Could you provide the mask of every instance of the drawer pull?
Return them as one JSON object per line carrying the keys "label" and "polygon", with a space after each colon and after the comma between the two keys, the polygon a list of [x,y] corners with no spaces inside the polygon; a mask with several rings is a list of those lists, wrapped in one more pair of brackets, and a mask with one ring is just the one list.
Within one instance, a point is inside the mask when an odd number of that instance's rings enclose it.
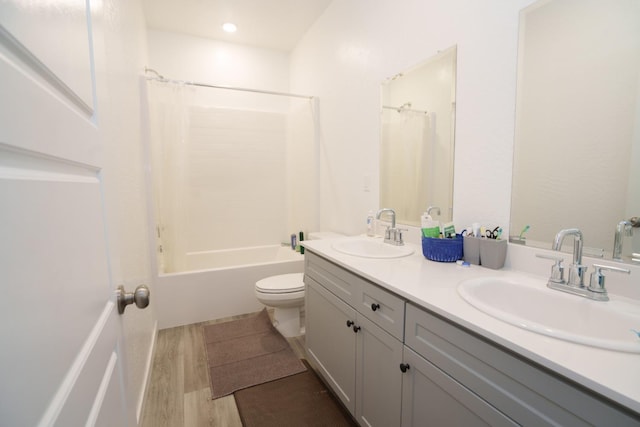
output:
{"label": "drawer pull", "polygon": [[405,363],[401,363],[400,366],[400,370],[404,373],[405,373],[410,369],[410,365]]}
{"label": "drawer pull", "polygon": [[357,333],[361,328],[362,327],[358,326],[354,325],[353,328],[354,333]]}
{"label": "drawer pull", "polygon": [[350,326],[354,325],[354,322],[350,320],[347,320],[346,322],[346,326],[348,327],[352,327]]}
{"label": "drawer pull", "polygon": [[371,309],[372,311],[376,311],[376,310],[380,309],[380,304],[376,303],[372,303],[371,305]]}

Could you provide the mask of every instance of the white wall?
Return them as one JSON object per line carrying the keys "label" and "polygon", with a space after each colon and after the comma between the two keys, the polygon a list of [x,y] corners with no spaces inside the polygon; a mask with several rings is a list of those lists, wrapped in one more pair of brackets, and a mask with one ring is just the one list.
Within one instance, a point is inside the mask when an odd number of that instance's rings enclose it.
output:
{"label": "white wall", "polygon": [[99,59],[104,66],[107,94],[106,101],[97,107],[103,111],[102,124],[106,132],[104,186],[112,280],[115,285],[122,284],[127,291],[132,291],[140,284],[147,284],[151,289],[151,304],[145,311],[130,306],[120,318],[124,340],[121,344],[126,358],[125,380],[129,399],[127,403],[134,416],[139,421],[147,379],[151,368],[152,349],[156,330],[156,305],[152,283],[147,202],[146,171],[146,158],[143,151],[142,136],[146,125],[143,121],[140,92],[142,82],[141,78],[146,60],[146,43],[145,24],[140,2],[127,0],[109,0],[104,2],[105,17],[103,22],[104,36],[103,55]]}
{"label": "white wall", "polygon": [[148,29],[149,61],[148,65],[167,78],[223,85],[287,92],[289,88],[289,56],[286,52],[269,49],[258,48],[187,35]]}
{"label": "white wall", "polygon": [[[533,0],[476,2],[469,0],[393,1],[335,0],[291,53],[290,70],[284,53],[258,49],[251,60],[249,53],[253,48],[153,30],[149,31],[149,65],[168,77],[306,93],[319,96],[320,126],[320,211],[319,228],[352,234],[364,232],[367,212],[379,207],[379,119],[380,83],[385,79],[420,62],[453,45],[458,45],[457,74],[456,148],[454,182],[454,220],[459,228],[474,222],[501,225],[507,231],[509,222],[519,11]],[[236,48],[239,68],[258,71],[259,76],[235,74],[216,63],[219,48],[231,53]],[[290,85],[277,79],[290,74]]]}
{"label": "white wall", "polygon": [[[340,231],[348,234],[364,232],[367,211],[378,207],[379,86],[382,81],[454,44],[458,46],[457,69],[457,108],[455,141],[454,220],[458,228],[477,221],[487,224],[498,224],[507,229],[509,222],[519,10],[532,1],[414,0],[385,1],[357,0],[335,0],[292,52],[291,91],[312,93],[320,97],[321,169],[320,228]],[[371,176],[371,192],[363,192],[363,180]]]}

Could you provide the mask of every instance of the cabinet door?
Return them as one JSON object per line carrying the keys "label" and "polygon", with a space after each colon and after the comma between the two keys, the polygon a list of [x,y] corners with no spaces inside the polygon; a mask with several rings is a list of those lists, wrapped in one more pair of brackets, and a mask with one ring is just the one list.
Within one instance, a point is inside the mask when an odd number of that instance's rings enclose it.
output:
{"label": "cabinet door", "polygon": [[347,326],[347,321],[355,323],[356,317],[355,310],[343,302],[312,279],[307,276],[306,283],[306,348],[307,356],[351,413],[355,415],[355,368],[356,346],[355,335],[352,326]]}
{"label": "cabinet door", "polygon": [[410,349],[405,346],[403,361],[410,366],[402,378],[402,427],[417,426],[444,426],[448,427],[457,426],[513,426],[517,424],[429,362]]}
{"label": "cabinet door", "polygon": [[357,403],[356,408],[356,419],[361,426],[371,426],[388,427],[399,426],[401,421],[402,375],[400,368],[402,361],[403,344],[381,328],[360,314],[356,323],[359,328],[357,333],[356,386]]}

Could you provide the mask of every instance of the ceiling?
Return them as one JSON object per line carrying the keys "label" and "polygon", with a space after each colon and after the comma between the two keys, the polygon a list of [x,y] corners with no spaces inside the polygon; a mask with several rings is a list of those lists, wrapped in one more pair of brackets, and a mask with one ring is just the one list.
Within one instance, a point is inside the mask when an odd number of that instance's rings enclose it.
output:
{"label": "ceiling", "polygon": [[[142,0],[148,28],[152,29],[175,32],[265,48],[290,51],[324,11],[332,0]],[[224,22],[232,22],[238,26],[237,32],[230,34],[223,31],[221,27]]]}

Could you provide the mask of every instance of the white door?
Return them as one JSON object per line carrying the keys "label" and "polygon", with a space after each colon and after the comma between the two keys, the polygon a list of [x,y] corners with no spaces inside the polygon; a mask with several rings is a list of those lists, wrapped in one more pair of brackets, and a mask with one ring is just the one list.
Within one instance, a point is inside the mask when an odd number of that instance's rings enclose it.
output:
{"label": "white door", "polygon": [[90,425],[127,426],[126,401],[121,371],[123,359],[117,348],[120,328],[113,287],[110,282],[106,243],[102,183],[103,164],[100,120],[102,112],[96,108],[100,86],[94,52],[96,29],[100,26],[98,6],[88,14],[88,3],[99,6],[96,2],[82,0],[0,1],[0,291],[0,426],[71,426]]}

